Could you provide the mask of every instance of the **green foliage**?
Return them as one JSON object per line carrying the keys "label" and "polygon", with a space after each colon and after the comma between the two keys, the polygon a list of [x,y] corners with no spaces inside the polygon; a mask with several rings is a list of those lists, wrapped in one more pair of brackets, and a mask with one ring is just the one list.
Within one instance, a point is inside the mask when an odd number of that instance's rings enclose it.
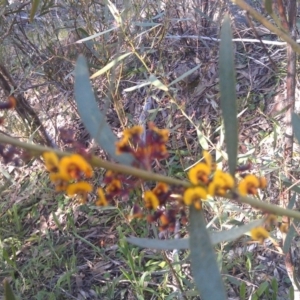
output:
{"label": "green foliage", "polygon": [[233,51],[232,34],[229,16],[226,16],[223,22],[221,32],[220,55],[219,61],[220,75],[220,82],[221,102],[222,114],[224,123],[225,131],[225,138],[228,157],[228,163],[230,172],[233,176],[236,170],[237,160],[238,136],[237,111],[236,88],[235,68],[234,61]]}
{"label": "green foliage", "polygon": [[130,165],[134,159],[128,154],[116,155],[115,144],[117,140],[110,127],[107,123],[104,115],[99,110],[97,104],[89,79],[88,68],[86,60],[83,56],[79,56],[76,66],[75,71],[75,97],[77,104],[78,110],[82,120],[90,134],[97,142],[111,157],[120,162],[124,164]]}
{"label": "green foliage", "polygon": [[[26,296],[38,299],[67,299],[64,290],[72,291],[74,282],[80,286],[82,265],[84,274],[93,273],[91,278],[93,291],[101,299],[125,299],[129,295],[124,283],[128,284],[136,299],[175,299],[183,297],[189,299],[200,295],[202,299],[226,299],[226,290],[228,281],[235,286],[240,299],[248,299],[250,295],[248,285],[233,276],[222,279],[220,270],[221,260],[225,259],[228,249],[236,246],[230,242],[242,237],[242,243],[246,244],[243,235],[252,229],[263,224],[264,218],[243,225],[244,220],[252,219],[255,214],[230,208],[224,200],[209,200],[202,211],[190,208],[189,238],[160,240],[155,226],[151,227],[144,221],[136,220],[129,222],[128,216],[132,210],[126,201],[117,202],[118,208],[107,207],[99,209],[89,205],[73,206],[67,196],[49,194],[48,181],[43,188],[45,192],[39,197],[45,201],[40,205],[34,204],[22,209],[16,204],[6,210],[0,238],[1,264],[5,276],[13,278],[13,287],[18,292],[30,287],[32,291],[25,290]],[[90,135],[111,158],[129,169],[134,157],[128,154],[116,155],[115,146],[117,139],[105,116],[106,110],[99,110],[99,100],[95,96],[90,79],[94,79],[95,89],[101,79],[107,86],[105,93],[111,97],[114,107],[121,125],[128,124],[132,118],[120,103],[119,87],[132,98],[139,91],[146,87],[143,97],[154,92],[158,105],[163,98],[169,102],[166,121],[175,141],[178,133],[186,124],[174,124],[171,116],[179,114],[195,131],[194,139],[199,140],[190,147],[190,141],[186,141],[186,146],[179,149],[173,148],[168,162],[163,161],[159,167],[171,177],[179,177],[183,187],[187,186],[185,179],[185,168],[199,159],[199,148],[189,149],[197,146],[214,151],[219,163],[226,154],[222,147],[226,143],[230,174],[235,174],[237,163],[238,135],[236,79],[230,20],[226,16],[221,31],[219,69],[221,104],[225,135],[223,130],[201,126],[202,120],[195,120],[187,112],[190,108],[177,101],[178,84],[200,69],[200,63],[175,79],[168,80],[169,65],[164,62],[165,49],[160,44],[164,38],[169,24],[157,23],[152,20],[163,17],[163,12],[153,17],[150,8],[148,13],[152,21],[137,21],[139,3],[121,12],[110,0],[95,19],[103,21],[102,31],[97,32],[93,26],[94,20],[89,20],[89,15],[85,10],[78,14],[86,22],[71,29],[82,35],[77,44],[84,45],[97,60],[96,64],[90,63],[80,54],[75,67],[75,96],[79,115]],[[258,283],[258,288],[251,294],[252,299],[276,299],[279,283],[273,278],[270,282]],[[224,196],[270,212],[272,207],[276,213],[283,214],[285,210],[279,210],[273,205],[257,200],[244,200],[231,193]],[[246,253],[245,263],[247,276],[254,281],[255,260],[253,253]],[[299,188],[293,182],[282,180],[294,193],[288,208],[297,215],[293,208]],[[297,231],[291,225],[283,249],[286,254]],[[300,141],[300,118],[294,114],[292,121],[296,138]],[[52,1],[42,1],[40,16],[45,15],[54,5]],[[4,285],[6,300],[16,299],[6,279]],[[30,12],[30,22],[34,20],[40,1],[33,0]],[[184,272],[182,265],[190,260],[194,281]],[[95,270],[99,260],[115,267],[112,272],[101,264],[99,275]],[[29,244],[29,260],[21,263],[21,253],[25,256],[24,244]],[[244,162],[255,155],[253,147],[239,159]],[[136,195],[132,193],[129,200],[130,204],[141,202],[141,192]],[[260,147],[270,136],[262,129]],[[272,160],[270,169],[262,168],[262,172],[269,173],[278,165]],[[166,258],[166,253],[174,249],[179,250],[172,256],[173,262]],[[274,120],[274,149],[276,145],[278,124]],[[210,132],[220,138],[220,144],[214,145]],[[25,147],[29,151],[44,152],[44,148]],[[194,9],[206,20],[215,22],[198,9]],[[177,286],[173,291],[169,285],[170,276]],[[50,52],[55,57],[64,56],[52,48]],[[253,114],[257,108],[253,103],[247,103]],[[266,1],[267,12],[272,13],[270,1]],[[165,109],[158,107],[149,119]],[[90,74],[89,66],[96,66],[98,70]],[[45,282],[49,283],[45,290],[38,290]],[[59,78],[60,84],[71,75],[71,70],[68,76]],[[102,177],[97,179],[96,184],[102,186]],[[10,180],[12,176],[4,170],[5,177]],[[34,42],[41,38],[33,32]],[[242,215],[244,219],[235,218],[236,213]],[[130,81],[130,85],[122,86],[125,81]],[[242,260],[231,262],[238,265]],[[176,19],[180,24],[186,20]],[[131,78],[137,74],[142,78]],[[290,289],[290,300],[294,297]],[[34,224],[41,225],[33,230]],[[205,219],[203,210],[208,212]],[[34,286],[36,282],[40,283],[39,287]],[[149,39],[148,33],[155,37]],[[135,41],[142,36],[139,43]],[[127,15],[135,18],[127,19]],[[155,252],[148,249],[161,250]],[[142,28],[139,33],[136,28]]]}
{"label": "green foliage", "polygon": [[38,7],[40,3],[40,0],[32,0],[32,5],[30,15],[30,22],[32,22],[36,14]]}
{"label": "green foliage", "polygon": [[190,208],[190,240],[191,262],[191,266],[196,285],[200,293],[201,299],[205,300],[214,299],[226,299],[226,294],[217,262],[214,250],[211,243],[209,235],[206,228],[206,223],[202,211],[197,210],[193,207]]}
{"label": "green foliage", "polygon": [[5,279],[4,282],[4,300],[16,300],[16,298],[10,286],[9,282]]}

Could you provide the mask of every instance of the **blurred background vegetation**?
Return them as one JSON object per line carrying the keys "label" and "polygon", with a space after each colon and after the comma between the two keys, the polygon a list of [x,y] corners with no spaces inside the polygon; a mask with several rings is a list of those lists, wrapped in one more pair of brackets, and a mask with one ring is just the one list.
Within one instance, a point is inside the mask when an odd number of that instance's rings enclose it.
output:
{"label": "blurred background vegetation", "polygon": [[[250,164],[252,172],[266,176],[269,183],[267,190],[259,195],[261,200],[276,204],[283,184],[281,174],[284,164],[283,150],[285,125],[283,119],[284,107],[282,103],[286,96],[286,48],[277,37],[254,20],[250,21],[244,12],[227,0],[176,0],[155,1],[126,0],[113,2],[123,17],[122,30],[117,25],[106,1],[81,0],[1,1],[0,6],[0,99],[4,102],[11,93],[20,97],[36,114],[42,125],[36,124],[32,115],[24,119],[17,111],[4,113],[5,121],[1,126],[0,132],[25,141],[48,143],[38,138],[45,131],[51,145],[69,151],[65,136],[70,136],[101,157],[107,158],[105,153],[90,137],[79,117],[74,98],[74,66],[79,53],[87,58],[91,76],[126,52],[137,53],[143,60],[132,54],[91,80],[100,109],[119,138],[124,128],[152,121],[159,127],[169,129],[171,133],[168,145],[170,158],[154,165],[155,172],[179,178],[186,178],[185,171],[201,157],[202,149],[211,149],[219,168],[227,168],[224,134],[221,118],[218,65],[219,35],[224,14],[229,13],[235,38],[234,51],[236,66],[239,121],[239,164]],[[130,236],[169,238],[170,232],[161,233],[142,220],[130,220],[132,205],[141,201],[141,191],[137,191],[127,199],[120,199],[117,206],[103,209],[93,206],[95,195],[91,195],[87,205],[82,205],[75,199],[56,193],[50,183],[41,161],[37,159],[17,166],[13,164],[0,165],[0,280],[8,279],[18,299],[199,299],[190,271],[188,251],[155,251],[128,245],[123,237]],[[283,258],[275,243],[264,246],[251,242],[248,236],[243,236],[238,241],[220,244],[216,249],[229,299],[292,299],[292,289]],[[212,229],[223,229],[242,224],[256,217],[258,213],[249,207],[224,200],[208,203],[205,216]],[[138,86],[149,77],[150,71],[165,85],[174,82],[170,88],[172,99],[154,85]],[[248,0],[249,4],[270,19],[262,1]],[[299,253],[297,236],[291,244],[294,260],[298,261]],[[97,170],[93,184],[102,188],[103,170]],[[271,237],[280,243],[280,233],[274,230]],[[188,234],[184,225],[177,233],[183,237]],[[296,146],[294,156],[297,169],[299,153]],[[264,47],[258,38],[271,42]],[[295,111],[299,111],[299,104],[296,100]],[[39,4],[34,14],[34,4]]]}

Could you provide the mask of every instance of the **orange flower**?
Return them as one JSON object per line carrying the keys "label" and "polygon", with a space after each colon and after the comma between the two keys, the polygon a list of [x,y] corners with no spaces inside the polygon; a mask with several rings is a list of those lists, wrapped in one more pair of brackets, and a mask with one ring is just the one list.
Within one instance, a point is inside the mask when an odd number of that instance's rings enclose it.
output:
{"label": "orange flower", "polygon": [[61,192],[66,190],[68,186],[68,180],[64,180],[66,179],[59,173],[50,173],[49,178],[50,176],[50,181],[54,183],[55,184],[55,188],[56,192]]}
{"label": "orange flower", "polygon": [[286,223],[281,223],[279,226],[279,231],[280,229],[281,233],[288,233],[289,227],[290,226]]}
{"label": "orange flower", "polygon": [[160,204],[158,197],[157,197],[152,191],[149,190],[145,191],[144,196],[145,207],[149,209],[154,209],[154,210],[158,208]]}
{"label": "orange flower", "polygon": [[149,122],[148,126],[149,130],[153,131],[156,135],[156,137],[154,139],[155,142],[162,143],[166,143],[168,141],[169,131],[170,130],[164,129],[160,129],[155,126],[153,122]]}
{"label": "orange flower", "polygon": [[193,203],[196,209],[202,209],[201,200],[206,200],[207,196],[207,193],[205,189],[201,187],[192,187],[187,189],[186,189],[183,195],[183,201],[186,205],[191,206]]}
{"label": "orange flower", "polygon": [[209,178],[211,171],[210,167],[205,163],[198,163],[198,164],[191,168],[188,172],[188,177],[192,184],[196,185],[201,184],[206,184],[209,182]]}
{"label": "orange flower", "polygon": [[256,195],[257,194],[257,190],[260,186],[260,182],[258,178],[254,175],[250,174],[243,179],[241,181],[238,186],[238,190],[240,194],[240,195],[245,196],[248,194]]}
{"label": "orange flower", "polygon": [[116,194],[121,190],[122,186],[121,181],[117,179],[113,179],[110,183],[106,188],[106,192],[110,194]]}
{"label": "orange flower", "polygon": [[116,154],[119,155],[123,153],[127,153],[132,151],[132,148],[130,147],[128,138],[125,138],[124,136],[124,138],[117,142],[116,143]]}
{"label": "orange flower", "polygon": [[84,195],[85,196],[92,191],[92,185],[86,182],[82,181],[80,182],[79,182],[68,185],[66,192],[67,192],[68,196],[73,196],[76,194]]}
{"label": "orange flower", "polygon": [[96,202],[95,203],[96,206],[107,206],[108,204],[108,202],[105,196],[104,192],[102,188],[98,188],[97,193],[98,191],[98,198]]}
{"label": "orange flower", "polygon": [[59,167],[60,173],[69,178],[69,180],[74,179],[76,179],[80,178],[81,174],[83,174],[88,178],[92,177],[93,173],[92,167],[90,165],[83,157],[78,154],[74,154],[70,156],[64,157],[60,160]]}
{"label": "orange flower", "polygon": [[123,131],[124,139],[127,139],[128,140],[134,137],[139,137],[143,132],[143,127],[138,125],[137,125],[130,128],[126,129]]}
{"label": "orange flower", "polygon": [[259,180],[259,187],[262,189],[266,188],[267,184],[267,181],[265,177],[260,177]]}
{"label": "orange flower", "polygon": [[151,156],[156,158],[159,159],[163,159],[168,157],[168,153],[166,145],[162,144],[156,144],[154,143],[148,147],[151,153]]}
{"label": "orange flower", "polygon": [[44,152],[42,155],[44,159],[46,168],[49,172],[57,172],[59,168],[59,160],[57,156],[54,152]]}
{"label": "orange flower", "polygon": [[252,239],[259,242],[259,243],[263,243],[264,240],[269,237],[269,232],[263,227],[255,227],[257,228],[253,228],[250,232]]}
{"label": "orange flower", "polygon": [[234,186],[234,180],[232,176],[228,173],[226,173],[220,170],[216,170],[212,182],[209,183],[208,190],[208,194],[212,196],[216,196],[214,195],[220,196],[224,196],[228,189],[232,189]]}
{"label": "orange flower", "polygon": [[162,182],[158,182],[160,183],[157,183],[156,187],[152,190],[155,195],[159,196],[159,195],[167,193],[169,189],[169,186],[166,184]]}

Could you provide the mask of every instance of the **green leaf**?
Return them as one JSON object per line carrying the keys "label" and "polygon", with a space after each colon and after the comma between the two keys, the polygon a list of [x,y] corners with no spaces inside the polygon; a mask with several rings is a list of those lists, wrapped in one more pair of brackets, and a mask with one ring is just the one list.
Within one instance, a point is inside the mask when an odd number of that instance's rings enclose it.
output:
{"label": "green leaf", "polygon": [[109,63],[104,67],[95,73],[90,77],[92,79],[97,77],[103,74],[109,70],[116,65],[117,65],[118,62],[122,60],[128,56],[132,54],[131,51],[130,53],[126,53],[116,58]]}
{"label": "green leaf", "polygon": [[32,2],[32,6],[30,12],[30,22],[32,22],[37,11],[40,1],[41,0],[33,0]]}
{"label": "green leaf", "polygon": [[75,69],[75,97],[80,117],[89,133],[102,148],[114,159],[119,162],[123,164],[129,165],[133,162],[133,158],[130,154],[115,155],[115,144],[117,139],[109,126],[106,122],[105,117],[99,110],[91,84],[89,78],[89,73],[87,63],[85,58],[81,55],[80,55],[77,61]]}
{"label": "green leaf", "polygon": [[109,32],[117,29],[117,27],[112,27],[114,28],[111,28],[107,30],[95,34],[79,40],[75,42],[78,43],[82,43],[90,40],[102,35],[107,33]]}
{"label": "green leaf", "polygon": [[273,278],[271,282],[271,286],[273,291],[272,296],[272,300],[276,300],[277,299],[278,289],[278,283],[276,279],[277,278]]}
{"label": "green leaf", "polygon": [[292,125],[294,133],[295,136],[299,144],[300,144],[300,118],[297,114],[293,113],[292,114]]}
{"label": "green leaf", "polygon": [[118,25],[118,26],[122,26],[123,25],[123,21],[120,13],[114,4],[109,0],[107,0],[107,6],[109,9],[115,20]]}
{"label": "green leaf", "polygon": [[282,180],[283,184],[291,190],[299,194],[300,194],[300,187],[295,185],[293,184],[295,183],[291,183],[287,178],[283,178]]}
{"label": "green leaf", "polygon": [[209,234],[206,228],[206,224],[203,213],[203,210],[196,210],[192,205],[190,208],[190,226],[189,230],[190,234],[190,253],[192,273],[195,281],[195,284],[200,294],[201,300],[210,300],[215,299],[222,300],[222,299],[226,300],[227,298],[222,279],[216,258],[215,251],[211,242]]}
{"label": "green leaf", "polygon": [[294,206],[296,201],[296,193],[294,193],[289,202],[287,208],[289,209],[293,209]]}
{"label": "green leaf", "polygon": [[291,226],[290,226],[288,231],[286,235],[285,241],[283,247],[283,253],[288,253],[288,252],[290,248],[291,243],[294,237],[297,236],[297,232],[294,225],[292,223]]}
{"label": "green leaf", "polygon": [[164,91],[168,91],[168,87],[163,84],[155,75],[151,74],[147,80],[136,85],[128,88],[124,89],[125,92],[130,92],[140,88],[148,85],[152,85]]}
{"label": "green leaf", "polygon": [[246,289],[246,285],[245,282],[242,282],[239,289],[240,298],[241,300],[245,300],[246,298],[246,291],[247,293]]}
{"label": "green leaf", "polygon": [[126,92],[130,92],[133,91],[137,89],[141,89],[140,88],[151,84],[150,82],[146,81],[141,83],[140,83],[137,85],[127,88],[122,91]]}
{"label": "green leaf", "polygon": [[270,0],[265,0],[264,2],[265,10],[269,13],[267,14],[272,15],[273,11],[272,6],[272,1]]}
{"label": "green leaf", "polygon": [[149,76],[149,80],[151,84],[159,89],[164,91],[168,91],[168,87],[163,84],[154,74],[152,74]]}
{"label": "green leaf", "polygon": [[4,300],[16,300],[16,299],[13,292],[7,279],[4,279]]}
{"label": "green leaf", "polygon": [[198,69],[200,66],[200,64],[195,67],[189,70],[177,78],[168,85],[169,86],[171,86],[187,77],[188,76]]}
{"label": "green leaf", "polygon": [[258,296],[262,296],[263,294],[269,286],[269,284],[266,280],[265,282],[261,283],[259,287],[256,292]]}
{"label": "green leaf", "polygon": [[187,238],[182,239],[166,240],[153,239],[145,238],[130,237],[126,238],[126,241],[132,244],[143,248],[158,249],[164,250],[183,249],[188,249],[189,247],[189,239]]}
{"label": "green leaf", "polygon": [[229,172],[233,175],[235,174],[237,160],[238,138],[237,106],[236,93],[236,81],[234,61],[234,54],[232,42],[232,35],[230,17],[226,15],[221,28],[220,57],[219,61],[220,79],[221,107],[224,122],[226,146],[228,155]]}
{"label": "green leaf", "polygon": [[[293,239],[297,234],[295,227],[291,222],[291,226],[289,228],[288,232],[287,232],[283,247],[283,252],[286,253],[289,251],[291,243]],[[290,201],[287,208],[289,209],[293,209],[294,206],[296,201],[296,193],[294,193],[290,200]]]}
{"label": "green leaf", "polygon": [[[130,237],[126,238],[127,242],[143,248],[159,249],[163,250],[184,249],[189,249],[189,238],[170,240],[164,240],[144,238]],[[262,225],[264,220],[256,220],[245,225],[218,232],[209,232],[210,237],[212,245],[216,245],[222,242],[235,240],[245,233],[258,226]]]}

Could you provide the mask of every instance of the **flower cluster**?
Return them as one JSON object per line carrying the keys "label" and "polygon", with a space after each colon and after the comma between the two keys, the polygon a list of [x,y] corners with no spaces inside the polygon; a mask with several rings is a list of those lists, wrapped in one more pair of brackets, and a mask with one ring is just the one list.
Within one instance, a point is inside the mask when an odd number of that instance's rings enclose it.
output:
{"label": "flower cluster", "polygon": [[105,189],[99,187],[97,191],[98,195],[98,199],[95,204],[98,206],[106,206],[110,204],[113,204],[114,202],[115,197],[121,197],[128,196],[129,192],[136,187],[136,185],[140,182],[134,178],[126,178],[126,176],[122,174],[117,174],[109,170],[108,170],[105,175],[103,181],[106,185]]}
{"label": "flower cluster", "polygon": [[65,191],[68,196],[73,196],[76,194],[81,195],[83,204],[86,200],[87,196],[92,190],[92,185],[85,181],[86,178],[91,178],[93,175],[93,170],[89,163],[79,154],[73,154],[69,156],[66,156],[60,159],[58,157],[54,152],[44,152],[43,156],[47,170],[50,172],[50,178],[51,182],[55,184],[56,192]]}
{"label": "flower cluster", "polygon": [[[153,189],[144,191],[142,204],[136,203],[133,208],[133,217],[144,217],[150,222],[157,222],[162,230],[168,229],[173,231],[177,218],[186,223],[185,207],[193,205],[196,209],[202,209],[202,202],[206,201],[208,197],[224,196],[229,192],[238,192],[241,196],[257,194],[259,188],[263,188],[267,185],[265,179],[250,174],[243,177],[238,184],[236,179],[228,173],[216,168],[209,151],[203,151],[203,160],[192,167],[187,173],[191,186],[187,188],[176,186],[171,186],[159,181]],[[163,159],[168,156],[166,144],[168,140],[169,131],[165,129],[158,129],[151,121],[146,132],[140,125],[124,130],[123,138],[116,143],[116,154],[129,153],[135,158],[134,166],[151,171],[152,161]],[[64,191],[70,196],[80,194],[85,203],[88,194],[93,190],[93,186],[84,180],[87,178],[91,178],[93,174],[92,168],[85,158],[79,154],[74,154],[60,159],[52,152],[47,152],[43,154],[47,169],[50,173],[50,179],[55,185],[57,191]],[[128,198],[130,191],[140,185],[142,181],[132,177],[116,173],[108,170],[105,175],[103,181],[105,188],[97,188],[98,200],[94,203],[99,206],[105,206],[109,204],[113,204],[117,197]]]}
{"label": "flower cluster", "polygon": [[244,177],[244,178],[240,183],[238,186],[238,190],[240,194],[240,195],[245,196],[248,194],[255,195],[257,195],[259,187],[260,189],[264,189],[266,187],[267,183],[265,178],[263,177],[257,177],[251,174],[249,174]]}
{"label": "flower cluster", "polygon": [[277,227],[280,231],[280,232],[284,234],[288,233],[289,227],[288,223],[280,222],[277,220],[277,216],[271,214],[266,217],[264,227],[262,226],[256,227],[251,230],[250,233],[252,239],[262,244],[264,240],[270,237],[270,233],[269,232],[274,228],[272,227]]}
{"label": "flower cluster", "polygon": [[141,168],[145,168],[147,170],[151,170],[151,163],[156,159],[158,160],[167,158],[168,156],[166,145],[165,145],[168,140],[169,131],[166,129],[159,129],[154,125],[151,121],[148,125],[148,129],[144,132],[142,126],[135,126],[129,129],[125,129],[123,133],[123,138],[116,143],[116,154],[129,153],[133,155],[136,161],[135,165]]}
{"label": "flower cluster", "polygon": [[[183,200],[186,205],[194,204],[197,209],[202,209],[201,201],[205,201],[208,195],[213,196],[224,196],[227,192],[232,190],[236,187],[235,180],[230,174],[220,170],[216,170],[214,165],[212,163],[211,155],[206,151],[203,152],[204,161],[197,164],[190,169],[188,173],[188,177],[193,186],[185,190],[183,197]],[[256,195],[258,192],[258,188],[266,188],[266,179],[263,177],[259,177],[249,174],[244,177],[237,186],[237,188],[241,196],[245,196],[248,194]]]}

